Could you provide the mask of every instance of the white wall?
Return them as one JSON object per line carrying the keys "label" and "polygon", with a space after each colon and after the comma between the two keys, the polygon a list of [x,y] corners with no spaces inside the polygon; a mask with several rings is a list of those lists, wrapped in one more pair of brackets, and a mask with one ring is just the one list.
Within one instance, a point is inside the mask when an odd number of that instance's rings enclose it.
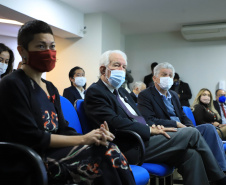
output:
{"label": "white wall", "polygon": [[70,82],[68,76],[70,69],[76,66],[80,66],[85,70],[87,81],[87,87],[98,80],[99,72],[99,60],[101,55],[103,51],[110,49],[120,49],[124,47],[124,38],[120,30],[120,24],[116,21],[110,17],[109,17],[104,14],[86,14],[84,21],[86,27],[87,27],[83,38],[79,39],[63,39],[56,36],[57,56],[57,63],[55,69],[47,74],[47,80],[52,81],[62,95],[63,93],[63,89],[70,86]]}
{"label": "white wall", "polygon": [[189,42],[184,40],[179,32],[173,32],[171,33],[161,33],[142,35],[134,35],[126,36],[125,41],[125,49],[128,56],[128,68],[132,69],[132,74],[135,81],[142,80],[145,75],[150,74],[150,64],[155,61],[159,63],[164,62],[168,62],[172,64],[175,68],[176,72],[178,72],[182,80],[189,83],[193,95],[190,103],[192,103],[195,97],[200,89],[205,87],[211,90],[212,93],[214,94],[220,80],[226,80],[226,41],[216,41],[194,42]]}
{"label": "white wall", "polygon": [[[6,10],[9,11],[13,10],[20,13],[21,13],[21,17],[18,13],[18,17],[14,17],[11,19],[22,19],[22,15],[33,18],[34,19],[42,20],[55,27],[65,31],[65,35],[67,31],[68,33],[73,33],[71,34],[67,34],[72,37],[73,37],[73,34],[81,37],[83,36],[83,32],[81,31],[84,27],[84,14],[68,5],[60,1],[52,0],[35,0],[31,1],[25,0],[0,0],[1,5],[2,5],[11,9],[10,10]],[[60,31],[58,34],[62,34]],[[13,14],[13,12],[10,13]]]}
{"label": "white wall", "polygon": [[52,81],[58,89],[60,94],[63,94],[63,89],[70,86],[70,83],[68,75],[69,72],[73,67],[78,66],[82,67],[86,73],[87,82],[87,86],[91,85],[93,82],[97,81],[98,71],[99,58],[101,53],[101,37],[102,21],[101,14],[91,14],[85,16],[86,33],[84,33],[84,37],[80,39],[63,39],[56,36],[57,56],[57,63],[55,69],[47,74],[47,80]]}
{"label": "white wall", "polygon": [[121,48],[121,32],[120,23],[111,17],[105,14],[102,14],[102,53],[108,50],[113,50],[115,49],[120,50]]}

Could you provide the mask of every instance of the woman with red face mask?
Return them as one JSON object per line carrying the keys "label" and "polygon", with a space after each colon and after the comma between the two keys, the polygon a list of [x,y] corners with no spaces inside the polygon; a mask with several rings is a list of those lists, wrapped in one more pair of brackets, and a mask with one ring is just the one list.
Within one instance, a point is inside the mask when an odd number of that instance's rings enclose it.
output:
{"label": "woman with red face mask", "polygon": [[200,90],[196,97],[192,106],[192,108],[195,119],[197,125],[209,123],[214,125],[215,126],[220,137],[224,140],[226,139],[226,125],[221,124],[221,118],[217,111],[214,107],[213,102],[213,98],[211,93],[209,89],[204,88]]}
{"label": "woman with red face mask", "polygon": [[59,93],[56,88],[52,83],[41,78],[42,72],[48,72],[54,69],[56,62],[56,53],[54,37],[51,29],[49,25],[41,21],[36,20],[25,23],[18,32],[18,50],[22,58],[23,63],[22,68],[9,75],[2,80],[0,84],[0,96],[1,98],[0,111],[2,126],[0,130],[0,141],[14,142],[29,146],[39,153],[46,165],[49,179],[57,183],[93,184],[104,184],[113,185],[117,184],[130,185],[135,185],[134,179],[129,166],[126,160],[117,147],[117,146],[110,142],[115,138],[113,134],[109,132],[108,126],[106,122],[102,124],[100,128],[92,131],[85,135],[80,135],[72,128],[68,127],[68,123],[65,120],[61,109]]}

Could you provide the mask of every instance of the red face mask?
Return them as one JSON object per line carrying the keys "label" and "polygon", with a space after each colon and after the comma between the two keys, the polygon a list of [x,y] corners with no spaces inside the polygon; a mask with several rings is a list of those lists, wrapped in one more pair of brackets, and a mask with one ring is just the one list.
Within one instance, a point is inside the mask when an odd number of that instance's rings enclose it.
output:
{"label": "red face mask", "polygon": [[54,50],[46,50],[42,51],[29,51],[29,58],[28,65],[34,69],[40,72],[48,72],[52,70],[55,66],[56,58],[56,51]]}

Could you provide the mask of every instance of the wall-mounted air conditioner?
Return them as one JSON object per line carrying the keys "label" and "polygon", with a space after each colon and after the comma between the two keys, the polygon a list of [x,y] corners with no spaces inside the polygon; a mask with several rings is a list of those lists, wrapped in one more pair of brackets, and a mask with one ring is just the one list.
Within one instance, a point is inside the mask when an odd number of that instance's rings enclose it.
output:
{"label": "wall-mounted air conditioner", "polygon": [[226,39],[226,23],[215,23],[211,24],[193,25],[182,26],[181,31],[182,35],[186,40],[191,41],[195,41],[212,40],[219,40]]}

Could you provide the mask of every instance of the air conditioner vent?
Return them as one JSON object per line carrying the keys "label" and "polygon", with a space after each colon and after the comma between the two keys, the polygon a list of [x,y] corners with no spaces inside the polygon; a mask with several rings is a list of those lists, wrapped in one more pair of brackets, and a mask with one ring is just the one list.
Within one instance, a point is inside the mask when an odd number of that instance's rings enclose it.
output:
{"label": "air conditioner vent", "polygon": [[217,40],[226,39],[226,23],[220,23],[216,24],[216,23],[214,24],[196,25],[192,25],[182,26],[181,31],[182,35],[186,40],[190,41],[194,41],[211,40]]}

